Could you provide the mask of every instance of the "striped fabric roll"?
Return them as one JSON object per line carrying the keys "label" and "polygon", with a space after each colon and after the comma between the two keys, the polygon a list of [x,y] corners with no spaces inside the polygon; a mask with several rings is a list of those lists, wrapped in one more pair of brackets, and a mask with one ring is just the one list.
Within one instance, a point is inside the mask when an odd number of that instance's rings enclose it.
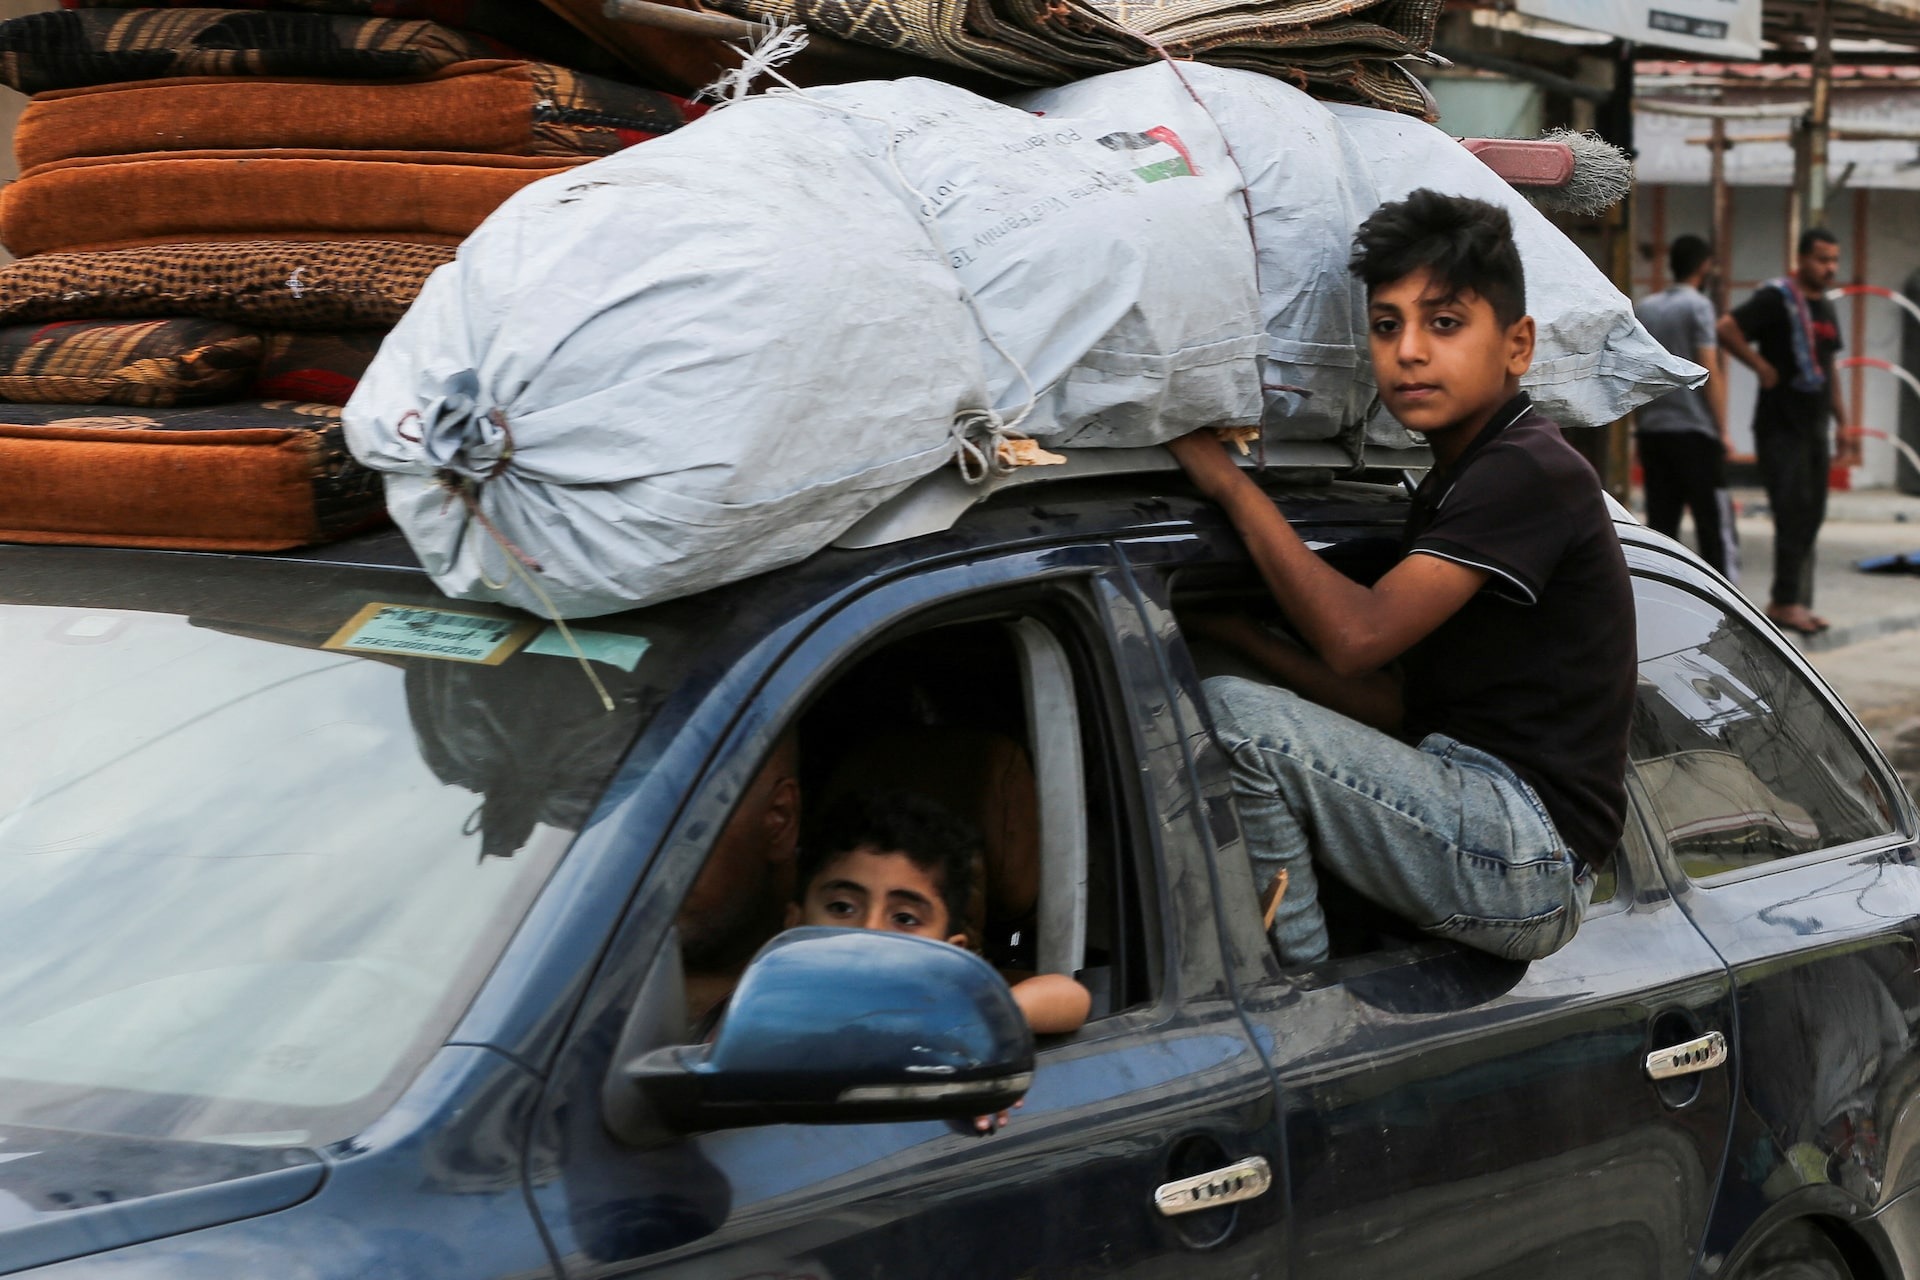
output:
{"label": "striped fabric roll", "polygon": [[247,394],[261,366],[264,344],[261,335],[227,323],[194,318],[146,320],[83,320],[0,327],[0,401],[39,403],[100,404],[159,407],[205,403]]}
{"label": "striped fabric roll", "polygon": [[419,76],[460,61],[511,55],[512,50],[481,37],[424,21],[327,14],[211,9],[85,9],[35,13],[0,23],[0,83],[29,94],[88,85],[184,76],[278,75],[366,79]]}

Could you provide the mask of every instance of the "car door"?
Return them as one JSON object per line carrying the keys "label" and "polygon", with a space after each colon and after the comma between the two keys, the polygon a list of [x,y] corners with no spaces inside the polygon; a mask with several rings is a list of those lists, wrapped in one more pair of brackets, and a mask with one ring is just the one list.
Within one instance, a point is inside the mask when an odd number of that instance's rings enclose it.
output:
{"label": "car door", "polygon": [[1646,798],[1660,859],[1678,900],[1733,971],[1739,1013],[1733,1034],[1740,1086],[1726,1186],[1709,1235],[1709,1258],[1723,1262],[1776,1219],[1810,1212],[1848,1219],[1887,1201],[1916,1182],[1916,1170],[1900,1155],[1917,1137],[1909,1112],[1920,1080],[1920,977],[1920,871],[1915,865],[1913,806],[1872,742],[1794,650],[1743,601],[1688,562],[1647,548],[1633,552],[1643,665],[1631,751],[1637,785]]}
{"label": "car door", "polygon": [[[1221,926],[1255,1030],[1275,1069],[1285,1129],[1289,1276],[1554,1277],[1681,1277],[1690,1274],[1714,1199],[1730,1118],[1733,1084],[1725,1067],[1704,1062],[1676,1079],[1649,1078],[1649,1055],[1731,1026],[1730,986],[1723,966],[1674,902],[1635,820],[1575,940],[1557,954],[1529,965],[1509,962],[1401,929],[1377,937],[1355,928],[1327,964],[1282,972],[1267,947],[1249,876],[1221,901]],[[1209,735],[1198,680],[1172,612],[1179,570],[1240,557],[1211,531],[1126,544],[1150,620],[1170,653],[1181,721],[1190,728],[1195,762],[1191,785],[1217,814],[1229,811],[1228,765]],[[1353,530],[1301,530],[1337,557]],[[1229,822],[1222,825],[1221,863],[1245,866]]]}
{"label": "car door", "polygon": [[[713,762],[661,848],[559,1058],[528,1157],[529,1193],[568,1275],[815,1276],[1214,1275],[1255,1271],[1279,1196],[1168,1217],[1155,1204],[1163,1185],[1276,1156],[1269,1077],[1224,980],[1198,837],[1184,809],[1166,808],[1180,743],[1163,698],[1139,699],[1126,683],[1144,636],[1130,603],[1110,587],[1112,549],[1096,546],[1016,553],[918,572],[865,592],[802,640],[727,724],[689,725],[718,743]],[[1007,1128],[982,1138],[965,1123],[762,1125],[623,1146],[603,1124],[601,1101],[621,1029],[661,960],[677,906],[743,783],[776,738],[852,661],[906,629],[954,618],[1002,623],[1033,639],[1041,628],[1071,671],[1065,687],[1033,702],[1032,724],[1080,723],[1079,740],[1038,759],[1041,797],[1062,787],[1061,758],[1081,752],[1085,803],[1124,865],[1092,873],[1076,891],[1087,902],[1128,881],[1136,896],[1091,931],[1126,929],[1139,940],[1134,977],[1103,977],[1144,995],[1114,1000],[1078,1033],[1041,1044],[1032,1086]],[[1090,958],[1082,980],[1102,982]]]}

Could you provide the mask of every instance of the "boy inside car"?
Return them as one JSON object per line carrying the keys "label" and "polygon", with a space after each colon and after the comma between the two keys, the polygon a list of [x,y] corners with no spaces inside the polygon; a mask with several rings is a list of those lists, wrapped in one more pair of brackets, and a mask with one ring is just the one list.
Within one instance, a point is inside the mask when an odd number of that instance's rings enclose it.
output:
{"label": "boy inside car", "polygon": [[[804,845],[799,862],[799,893],[787,913],[787,926],[818,925],[903,932],[967,947],[970,943],[963,923],[982,842],[970,826],[931,800],[901,790],[855,792],[832,804]],[[1012,995],[1035,1035],[1062,1034],[1078,1030],[1087,1020],[1092,998],[1086,987],[1065,974],[1040,974],[1011,984]]]}
{"label": "boy inside car", "polygon": [[1630,581],[1596,474],[1518,386],[1532,359],[1535,331],[1508,214],[1492,204],[1422,190],[1377,210],[1357,231],[1351,268],[1367,288],[1370,355],[1382,405],[1432,449],[1433,467],[1413,496],[1397,563],[1371,587],[1352,580],[1316,556],[1210,431],[1191,434],[1170,446],[1203,495],[1224,508],[1296,640],[1240,616],[1194,619],[1190,629],[1231,646],[1279,683],[1217,675],[1203,683],[1218,739],[1230,756],[1235,797],[1259,885],[1279,888],[1268,928],[1282,962],[1304,966],[1327,958],[1329,942],[1315,866],[1426,931],[1516,961],[1545,957],[1569,942],[1623,826],[1628,729],[1635,687],[1635,638]]}

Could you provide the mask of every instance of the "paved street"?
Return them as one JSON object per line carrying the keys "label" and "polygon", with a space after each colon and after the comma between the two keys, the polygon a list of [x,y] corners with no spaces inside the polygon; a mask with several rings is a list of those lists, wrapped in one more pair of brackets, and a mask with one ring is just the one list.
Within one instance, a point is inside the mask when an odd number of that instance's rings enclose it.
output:
{"label": "paved street", "polygon": [[[1920,498],[1885,491],[1830,494],[1829,517],[1819,537],[1815,608],[1833,624],[1832,630],[1804,642],[1811,651],[1840,649],[1892,632],[1920,629],[1920,574],[1865,574],[1854,567],[1862,558],[1901,552],[1920,552]],[[1741,590],[1756,603],[1765,604],[1771,576],[1773,527],[1760,491],[1736,491],[1742,554]]]}
{"label": "paved street", "polygon": [[1910,791],[1920,798],[1920,633],[1909,631],[1892,633],[1844,647],[1814,652],[1811,656],[1815,666],[1849,704],[1898,768]]}

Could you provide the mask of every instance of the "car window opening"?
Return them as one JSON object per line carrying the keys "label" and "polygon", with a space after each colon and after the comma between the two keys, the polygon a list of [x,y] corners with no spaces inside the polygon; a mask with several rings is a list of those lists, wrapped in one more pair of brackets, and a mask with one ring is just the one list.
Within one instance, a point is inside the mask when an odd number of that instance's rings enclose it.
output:
{"label": "car window opening", "polygon": [[[1305,644],[1282,617],[1268,592],[1245,569],[1221,567],[1184,570],[1174,580],[1174,606],[1182,624],[1184,641],[1199,679],[1230,674],[1269,684],[1275,677],[1232,647],[1200,634],[1205,628],[1188,625],[1199,615],[1231,613]],[[1327,916],[1331,962],[1392,950],[1436,946],[1435,940],[1395,913],[1359,893],[1324,866],[1316,866],[1320,903]],[[1344,548],[1339,567],[1359,581],[1371,581],[1392,564],[1394,548],[1384,541]],[[1588,914],[1617,900],[1632,823],[1606,867],[1597,874]],[[1250,904],[1245,909],[1256,912],[1260,904]]]}
{"label": "car window opening", "polygon": [[[1090,708],[1094,683],[1088,663],[1054,627],[1031,616],[941,625],[890,641],[841,670],[780,737],[793,749],[802,814],[817,816],[851,793],[903,791],[932,801],[976,830],[982,843],[964,925],[967,941],[1012,984],[1041,972],[1076,977],[1092,993],[1092,1020],[1150,999],[1132,850],[1123,845],[1108,735]],[[697,1024],[710,1031],[721,1012],[725,994],[698,991],[700,957],[688,950],[689,1008]],[[762,923],[754,938],[729,950],[743,958],[779,930]],[[707,929],[682,906],[682,938],[701,938]]]}

